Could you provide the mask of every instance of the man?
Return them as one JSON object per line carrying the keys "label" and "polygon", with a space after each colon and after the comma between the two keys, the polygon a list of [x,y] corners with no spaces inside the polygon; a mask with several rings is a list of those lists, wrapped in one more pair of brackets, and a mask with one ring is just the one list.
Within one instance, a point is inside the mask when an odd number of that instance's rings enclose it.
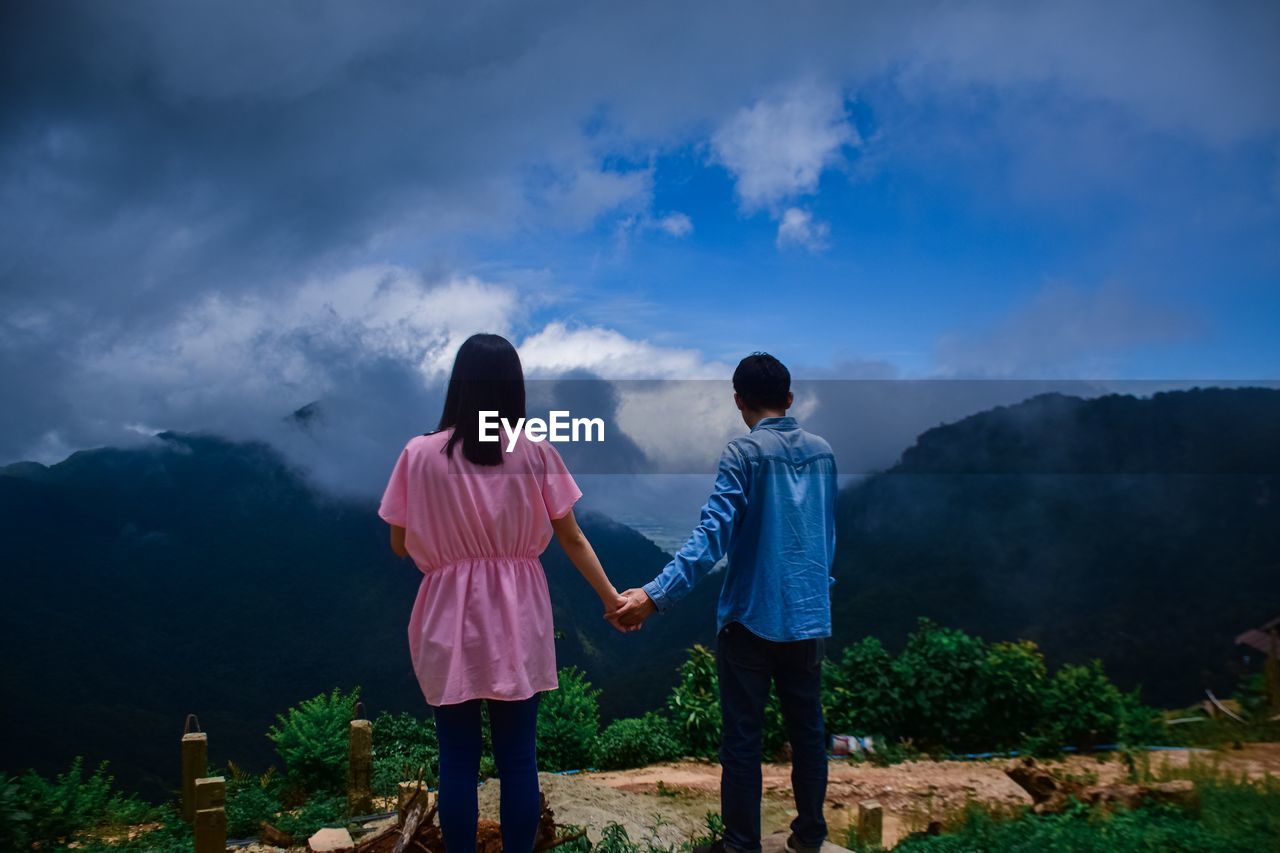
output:
{"label": "man", "polygon": [[771,680],[776,685],[792,754],[792,781],[797,812],[787,844],[789,850],[814,851],[827,837],[823,809],[827,780],[827,757],[821,702],[821,669],[825,638],[831,635],[829,587],[834,548],[835,459],[827,441],[803,430],[786,412],[793,402],[788,368],[771,355],[756,352],[741,361],[733,375],[734,400],[750,432],[729,442],[720,458],[714,491],[702,511],[699,525],[663,571],[650,583],[623,593],[628,602],[610,617],[633,631],[656,611],[665,611],[688,592],[724,556],[728,557],[718,609],[716,650],[722,720],[721,765],[721,807],[725,838],[714,847],[736,853],[759,852],[763,715]]}

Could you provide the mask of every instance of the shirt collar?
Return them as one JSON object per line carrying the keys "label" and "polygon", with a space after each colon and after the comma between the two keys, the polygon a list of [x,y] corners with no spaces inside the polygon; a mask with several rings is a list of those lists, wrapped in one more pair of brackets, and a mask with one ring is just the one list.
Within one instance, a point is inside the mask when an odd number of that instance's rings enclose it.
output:
{"label": "shirt collar", "polygon": [[782,416],[780,417],[769,417],[763,418],[751,429],[752,433],[758,429],[793,430],[798,428],[798,424],[795,418],[791,416]]}

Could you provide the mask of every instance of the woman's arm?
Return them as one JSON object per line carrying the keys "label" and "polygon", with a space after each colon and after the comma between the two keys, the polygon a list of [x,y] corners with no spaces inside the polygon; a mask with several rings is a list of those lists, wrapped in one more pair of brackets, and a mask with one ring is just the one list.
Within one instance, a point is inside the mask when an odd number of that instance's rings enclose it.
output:
{"label": "woman's arm", "polygon": [[583,577],[596,592],[604,605],[607,614],[613,611],[626,602],[610,582],[591,545],[581,530],[571,509],[564,516],[551,520],[557,539],[566,554]]}
{"label": "woman's arm", "polygon": [[406,531],[404,527],[394,525],[390,525],[390,537],[391,547],[394,553],[400,557],[404,557],[408,555],[407,547],[405,543]]}

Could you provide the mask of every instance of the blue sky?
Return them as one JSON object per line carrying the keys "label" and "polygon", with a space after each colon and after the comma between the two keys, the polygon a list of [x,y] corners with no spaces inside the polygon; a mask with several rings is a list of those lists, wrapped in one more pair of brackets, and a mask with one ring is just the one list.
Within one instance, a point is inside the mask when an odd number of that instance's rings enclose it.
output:
{"label": "blue sky", "polygon": [[0,362],[8,411],[0,423],[0,458],[53,461],[78,448],[137,441],[156,428],[202,429],[281,442],[281,416],[316,399],[333,412],[321,454],[379,470],[385,449],[432,417],[433,396],[461,339],[480,329],[510,335],[535,376],[582,368],[606,377],[722,378],[745,351],[768,349],[803,375],[832,378],[1277,379],[1280,366],[1280,8],[1273,3],[787,4],[476,4],[453,10],[416,3],[203,6],[141,1],[123,10],[92,4],[6,6],[0,64],[9,83],[0,111]]}

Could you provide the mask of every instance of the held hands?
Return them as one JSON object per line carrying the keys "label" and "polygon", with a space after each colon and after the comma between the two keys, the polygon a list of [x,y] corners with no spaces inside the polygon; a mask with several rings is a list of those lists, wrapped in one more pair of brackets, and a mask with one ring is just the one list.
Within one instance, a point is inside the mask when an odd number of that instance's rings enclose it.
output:
{"label": "held hands", "polygon": [[602,597],[605,607],[604,618],[614,627],[625,634],[639,629],[638,625],[634,627],[626,627],[619,622],[616,617],[629,603],[630,599],[624,594],[618,594],[615,589],[608,597]]}
{"label": "held hands", "polygon": [[656,610],[655,604],[646,592],[639,588],[633,588],[625,591],[620,597],[624,602],[608,616],[609,621],[622,631],[632,631],[639,630],[643,624]]}

